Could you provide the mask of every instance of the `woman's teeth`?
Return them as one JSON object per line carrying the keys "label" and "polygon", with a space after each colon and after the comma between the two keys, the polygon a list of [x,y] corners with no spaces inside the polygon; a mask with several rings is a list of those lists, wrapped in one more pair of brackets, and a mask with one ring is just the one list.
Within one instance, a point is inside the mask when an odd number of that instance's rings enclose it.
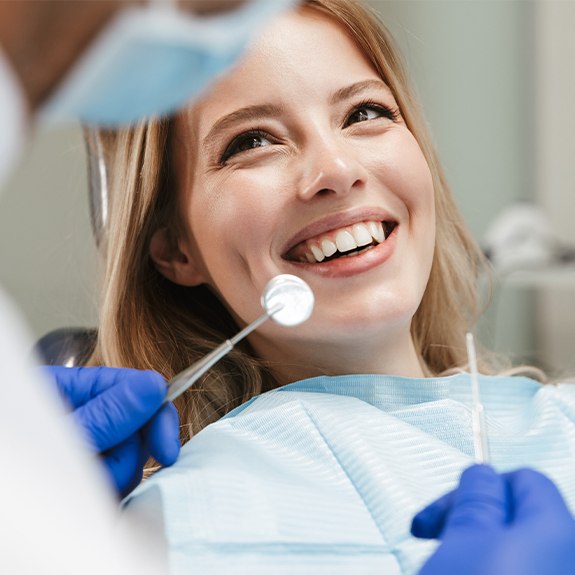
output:
{"label": "woman's teeth", "polygon": [[[336,232],[332,232],[316,237],[305,242],[305,250],[299,260],[303,262],[312,263],[319,263],[325,260],[326,258],[339,257],[359,248],[366,248],[383,242],[386,238],[383,223],[378,221],[369,221],[356,224],[341,229]],[[354,252],[355,255],[360,252]]]}

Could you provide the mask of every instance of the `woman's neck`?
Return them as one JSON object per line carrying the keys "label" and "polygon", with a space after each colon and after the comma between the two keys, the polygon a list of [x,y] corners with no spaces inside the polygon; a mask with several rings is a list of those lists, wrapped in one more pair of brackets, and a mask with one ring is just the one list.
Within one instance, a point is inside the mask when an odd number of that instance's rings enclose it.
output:
{"label": "woman's neck", "polygon": [[[265,358],[278,382],[282,385],[308,378],[324,375],[343,375],[361,373],[372,373],[410,377],[425,377],[426,370],[420,357],[416,350],[409,332],[400,336],[390,337],[388,341],[363,340],[360,344],[352,340],[344,342],[325,342],[303,345],[299,342],[287,343],[283,342],[281,347],[266,347]],[[259,346],[254,341],[256,350]]]}

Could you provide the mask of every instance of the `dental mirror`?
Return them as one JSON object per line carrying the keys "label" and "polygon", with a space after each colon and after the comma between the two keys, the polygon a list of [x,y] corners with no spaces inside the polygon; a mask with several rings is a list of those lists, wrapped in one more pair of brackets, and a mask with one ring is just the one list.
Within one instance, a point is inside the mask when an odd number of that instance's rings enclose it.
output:
{"label": "dental mirror", "polygon": [[[309,318],[313,310],[314,304],[314,295],[309,285],[300,278],[296,276],[288,274],[283,274],[274,277],[267,284],[262,295],[261,302],[262,306],[276,323],[288,327],[296,326],[305,321]],[[281,304],[281,308],[275,312],[272,311]]]}
{"label": "dental mirror", "polygon": [[286,327],[292,327],[304,322],[310,317],[314,306],[314,295],[308,284],[298,277],[288,274],[282,274],[271,279],[265,287],[261,297],[261,304],[265,312],[233,337],[225,341],[217,348],[194,364],[178,374],[168,382],[168,389],[164,404],[177,398],[193,385],[198,379],[231,350],[239,342],[271,317],[277,323]]}

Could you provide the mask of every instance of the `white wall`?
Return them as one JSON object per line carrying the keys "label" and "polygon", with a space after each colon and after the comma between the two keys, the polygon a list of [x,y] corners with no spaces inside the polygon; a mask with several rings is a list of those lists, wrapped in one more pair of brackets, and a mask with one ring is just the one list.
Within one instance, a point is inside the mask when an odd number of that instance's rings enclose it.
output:
{"label": "white wall", "polygon": [[[536,26],[537,55],[536,62],[536,105],[537,127],[536,166],[537,197],[549,216],[554,231],[561,240],[575,247],[575,65],[575,35],[572,30],[575,23],[575,1],[542,0],[537,3]],[[547,288],[541,292],[538,303],[538,341],[542,356],[547,364],[553,367],[565,369],[573,373],[575,369],[575,268],[571,279],[560,286]]]}
{"label": "white wall", "polygon": [[16,300],[28,321],[33,333],[39,336],[54,328],[63,326],[96,325],[97,276],[98,260],[91,234],[87,198],[87,180],[83,142],[79,128],[70,128],[36,134],[25,156],[0,196],[0,283]]}

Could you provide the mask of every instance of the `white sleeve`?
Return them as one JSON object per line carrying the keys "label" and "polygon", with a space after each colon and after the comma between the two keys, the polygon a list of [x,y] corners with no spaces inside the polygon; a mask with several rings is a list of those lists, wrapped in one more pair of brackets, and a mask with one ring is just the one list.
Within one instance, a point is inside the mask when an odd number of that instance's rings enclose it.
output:
{"label": "white sleeve", "polygon": [[149,541],[141,545],[140,533],[133,529],[118,529],[119,505],[103,476],[103,471],[82,444],[79,431],[65,413],[50,383],[43,380],[27,358],[30,354],[31,346],[8,300],[0,289],[0,451],[4,465],[0,475],[0,572],[14,574],[46,573],[95,575],[160,574],[164,572],[162,561]]}

